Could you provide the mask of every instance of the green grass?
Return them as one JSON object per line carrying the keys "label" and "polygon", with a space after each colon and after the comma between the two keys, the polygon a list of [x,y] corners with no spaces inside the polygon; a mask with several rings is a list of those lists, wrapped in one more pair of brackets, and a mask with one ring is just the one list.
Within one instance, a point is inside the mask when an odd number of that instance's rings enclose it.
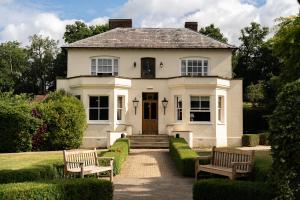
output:
{"label": "green grass", "polygon": [[43,165],[49,165],[50,163],[57,162],[63,162],[63,158],[62,153],[61,151],[54,151],[52,152],[34,152],[18,153],[0,154],[0,161],[1,165],[0,166],[0,170],[15,170],[32,168],[37,167]]}

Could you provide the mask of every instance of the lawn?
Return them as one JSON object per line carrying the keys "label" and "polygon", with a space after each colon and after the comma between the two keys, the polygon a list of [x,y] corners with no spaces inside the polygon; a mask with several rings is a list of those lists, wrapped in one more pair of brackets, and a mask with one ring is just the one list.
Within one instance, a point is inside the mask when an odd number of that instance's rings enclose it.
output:
{"label": "lawn", "polygon": [[25,169],[37,167],[43,165],[47,165],[50,163],[63,161],[62,151],[51,151],[47,152],[36,152],[18,153],[0,154],[0,161],[1,165],[0,166],[0,170],[12,170]]}

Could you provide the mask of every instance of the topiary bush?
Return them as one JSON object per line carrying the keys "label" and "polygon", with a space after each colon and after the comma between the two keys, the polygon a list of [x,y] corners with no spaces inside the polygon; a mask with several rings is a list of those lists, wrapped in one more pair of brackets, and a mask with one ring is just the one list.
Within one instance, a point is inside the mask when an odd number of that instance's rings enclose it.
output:
{"label": "topiary bush", "polygon": [[234,200],[270,200],[274,198],[272,187],[265,183],[260,182],[240,181],[234,180],[234,181],[226,179],[208,179],[204,180],[201,180],[194,183],[193,190],[193,199],[196,200]]}
{"label": "topiary bush", "polygon": [[81,200],[85,199],[96,200],[112,200],[113,196],[113,184],[109,181],[105,180],[101,180],[94,178],[87,178],[83,179],[62,179],[49,181],[37,182],[31,182],[8,184],[4,184],[0,185],[0,199],[11,200],[19,199],[34,200],[54,199],[61,200]]}
{"label": "topiary bush", "polygon": [[242,137],[242,146],[246,146],[250,147],[259,145],[259,138],[260,138],[259,134],[244,134]]}
{"label": "topiary bush", "polygon": [[43,135],[43,142],[41,147],[36,147],[42,150],[57,150],[77,148],[80,146],[86,126],[86,117],[84,108],[82,103],[76,98],[70,95],[63,91],[57,91],[49,94],[46,100],[37,106],[37,110],[41,113],[41,118],[46,125],[46,129]]}
{"label": "topiary bush", "polygon": [[41,123],[39,119],[37,119],[31,115],[32,105],[28,103],[30,99],[25,95],[14,95],[11,93],[0,93],[0,152],[13,152],[30,151],[32,148],[32,144],[31,139],[33,134],[37,129]]}
{"label": "topiary bush", "polygon": [[[116,141],[109,149],[109,151],[100,153],[100,156],[105,157],[114,157],[114,164],[113,169],[114,175],[119,174],[121,170],[122,166],[122,165],[128,156],[130,148],[130,144],[129,139],[125,138],[123,138],[116,140]],[[102,164],[109,164],[104,161],[102,161]]]}
{"label": "topiary bush", "polygon": [[194,159],[199,155],[189,147],[187,142],[182,138],[171,138],[169,144],[169,151],[173,160],[174,161],[177,168],[182,174],[183,176],[187,176],[194,177],[195,175],[195,161]]}
{"label": "topiary bush", "polygon": [[275,184],[278,199],[296,199],[296,194],[300,189],[300,158],[299,154],[300,150],[300,86],[300,80],[290,83],[283,87],[283,88],[277,97],[277,105],[270,119],[270,132],[269,141],[270,141],[273,159],[272,174],[273,181],[271,182]]}
{"label": "topiary bush", "polygon": [[260,133],[259,136],[259,144],[262,145],[269,145],[269,137],[270,133],[266,132],[264,133]]}

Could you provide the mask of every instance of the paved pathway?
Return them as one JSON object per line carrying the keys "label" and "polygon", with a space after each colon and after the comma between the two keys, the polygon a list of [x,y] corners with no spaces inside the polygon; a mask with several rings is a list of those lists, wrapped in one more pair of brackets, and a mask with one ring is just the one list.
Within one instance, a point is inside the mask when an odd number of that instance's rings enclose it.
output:
{"label": "paved pathway", "polygon": [[193,178],[188,178],[182,177],[176,169],[173,162],[170,157],[168,150],[140,149],[142,150],[133,149],[127,159],[122,168],[121,174],[114,178],[114,187],[115,185],[114,196],[114,200],[153,200],[153,199],[157,200],[161,199],[166,200],[192,200],[192,192]]}

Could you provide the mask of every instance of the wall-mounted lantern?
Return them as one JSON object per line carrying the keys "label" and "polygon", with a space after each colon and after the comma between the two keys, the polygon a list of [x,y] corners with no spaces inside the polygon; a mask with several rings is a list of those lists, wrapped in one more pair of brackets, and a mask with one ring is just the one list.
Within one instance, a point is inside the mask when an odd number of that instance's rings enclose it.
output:
{"label": "wall-mounted lantern", "polygon": [[136,63],[135,60],[133,64],[134,68],[136,67]]}
{"label": "wall-mounted lantern", "polygon": [[160,67],[163,68],[164,64],[163,66],[163,62],[160,62]]}
{"label": "wall-mounted lantern", "polygon": [[135,110],[135,114],[136,116],[136,111],[138,106],[139,100],[136,99],[136,96],[135,99],[133,101],[133,106]]}
{"label": "wall-mounted lantern", "polygon": [[162,103],[164,110],[164,114],[165,116],[165,112],[168,102],[168,100],[164,97],[163,101],[162,99]]}

